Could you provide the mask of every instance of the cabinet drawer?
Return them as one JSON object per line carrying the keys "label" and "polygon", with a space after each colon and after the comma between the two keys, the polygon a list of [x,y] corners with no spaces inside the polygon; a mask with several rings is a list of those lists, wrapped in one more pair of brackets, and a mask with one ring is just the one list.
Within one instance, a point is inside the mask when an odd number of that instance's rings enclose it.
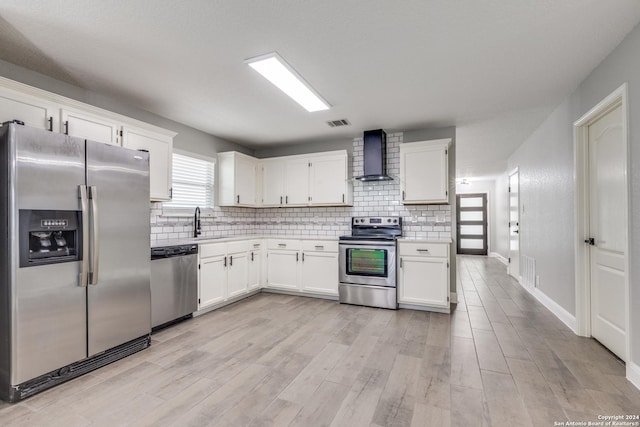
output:
{"label": "cabinet drawer", "polygon": [[300,241],[291,239],[268,239],[268,248],[271,250],[300,250]]}
{"label": "cabinet drawer", "polygon": [[247,252],[249,249],[249,241],[245,240],[241,241],[229,242],[227,242],[227,253],[234,253]]}
{"label": "cabinet drawer", "polygon": [[226,243],[214,243],[212,244],[205,244],[199,245],[200,258],[204,258],[216,256],[222,256],[226,254]]}
{"label": "cabinet drawer", "polygon": [[408,242],[399,242],[399,254],[402,256],[414,256],[437,257],[446,258],[449,254],[449,244],[445,243],[430,243]]}
{"label": "cabinet drawer", "polygon": [[262,249],[263,247],[263,240],[250,240],[249,243],[249,250],[252,251],[258,251]]}
{"label": "cabinet drawer", "polygon": [[322,241],[306,240],[302,240],[302,249],[307,252],[315,251],[316,252],[338,252],[338,241]]}

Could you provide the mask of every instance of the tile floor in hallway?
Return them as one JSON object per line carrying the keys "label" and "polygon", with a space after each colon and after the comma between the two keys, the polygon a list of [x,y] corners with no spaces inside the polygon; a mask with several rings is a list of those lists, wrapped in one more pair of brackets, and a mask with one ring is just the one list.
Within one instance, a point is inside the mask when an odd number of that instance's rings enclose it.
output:
{"label": "tile floor in hallway", "polygon": [[406,310],[397,311],[342,305],[334,301],[263,293],[154,334],[151,348],[14,405],[0,403],[0,426],[305,426],[553,426],[556,421],[596,421],[599,415],[640,414],[640,392],[624,378],[624,365],[594,340],[578,337],[507,275],[504,266],[493,258],[462,256],[458,258],[458,303],[452,315]]}

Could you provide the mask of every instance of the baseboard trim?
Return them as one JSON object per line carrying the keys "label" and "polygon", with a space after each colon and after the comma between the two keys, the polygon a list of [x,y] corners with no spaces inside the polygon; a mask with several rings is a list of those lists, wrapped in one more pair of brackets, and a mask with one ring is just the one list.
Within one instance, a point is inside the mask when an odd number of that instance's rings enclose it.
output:
{"label": "baseboard trim", "polygon": [[531,288],[524,285],[521,280],[517,282],[526,290],[548,309],[577,335],[576,320],[575,316],[570,313],[544,293],[537,288]]}
{"label": "baseboard trim", "polygon": [[495,258],[501,262],[505,265],[508,265],[508,261],[507,258],[504,257],[498,253],[494,252],[490,252],[489,255],[489,257]]}
{"label": "baseboard trim", "polygon": [[636,388],[640,390],[640,366],[630,361],[626,362],[626,377]]}
{"label": "baseboard trim", "polygon": [[450,303],[458,303],[457,292],[450,292]]}

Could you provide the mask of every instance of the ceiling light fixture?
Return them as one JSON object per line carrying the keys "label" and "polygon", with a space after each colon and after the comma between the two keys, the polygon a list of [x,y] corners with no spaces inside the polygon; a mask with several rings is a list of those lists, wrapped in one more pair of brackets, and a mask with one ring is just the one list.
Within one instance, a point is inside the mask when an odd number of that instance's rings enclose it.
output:
{"label": "ceiling light fixture", "polygon": [[310,112],[326,110],[331,107],[282,57],[275,52],[244,60],[246,63],[303,107]]}

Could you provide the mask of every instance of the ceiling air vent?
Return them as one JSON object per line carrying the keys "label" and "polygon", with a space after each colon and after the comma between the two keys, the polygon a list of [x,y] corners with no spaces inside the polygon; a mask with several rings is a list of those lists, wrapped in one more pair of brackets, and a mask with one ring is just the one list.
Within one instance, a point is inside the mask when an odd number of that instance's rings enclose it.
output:
{"label": "ceiling air vent", "polygon": [[349,121],[346,119],[341,119],[337,120],[327,121],[327,124],[331,127],[335,127],[346,126],[350,125]]}

